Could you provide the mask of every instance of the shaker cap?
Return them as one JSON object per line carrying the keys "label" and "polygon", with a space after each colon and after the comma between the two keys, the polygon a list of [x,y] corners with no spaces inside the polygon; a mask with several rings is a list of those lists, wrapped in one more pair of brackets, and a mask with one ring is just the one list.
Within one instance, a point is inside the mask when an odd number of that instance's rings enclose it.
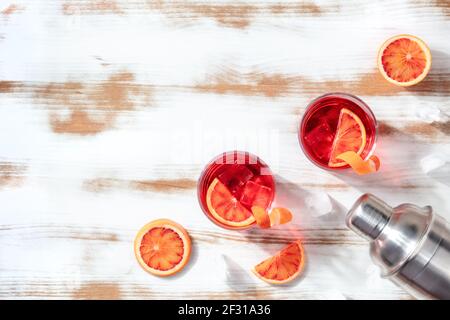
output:
{"label": "shaker cap", "polygon": [[378,237],[388,222],[393,212],[393,208],[386,204],[385,202],[371,194],[364,194],[358,199],[348,213],[346,219],[346,223],[349,228],[361,236],[368,240],[373,240]]}

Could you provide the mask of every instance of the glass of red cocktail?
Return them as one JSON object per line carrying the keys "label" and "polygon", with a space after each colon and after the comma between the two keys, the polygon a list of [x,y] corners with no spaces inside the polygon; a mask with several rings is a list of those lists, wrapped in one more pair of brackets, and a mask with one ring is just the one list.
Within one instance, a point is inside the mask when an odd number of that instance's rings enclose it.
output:
{"label": "glass of red cocktail", "polygon": [[254,205],[265,209],[269,208],[274,198],[275,192],[275,182],[272,173],[267,165],[258,157],[247,152],[239,151],[232,151],[230,152],[225,152],[213,159],[204,169],[199,179],[197,188],[199,203],[206,216],[216,224],[224,228],[231,229],[246,229],[254,225],[256,222],[251,210]]}
{"label": "glass of red cocktail", "polygon": [[353,151],[364,160],[368,159],[372,154],[375,147],[377,127],[377,122],[374,115],[368,106],[360,99],[355,96],[344,93],[329,93],[315,99],[308,105],[299,125],[298,136],[301,147],[309,160],[319,167],[326,169],[341,169],[349,167],[348,163],[339,159],[338,156],[349,151]]}

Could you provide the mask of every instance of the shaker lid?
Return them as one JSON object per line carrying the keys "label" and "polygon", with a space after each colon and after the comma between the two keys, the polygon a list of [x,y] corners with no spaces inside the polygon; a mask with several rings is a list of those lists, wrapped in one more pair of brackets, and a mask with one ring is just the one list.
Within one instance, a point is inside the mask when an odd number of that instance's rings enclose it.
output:
{"label": "shaker lid", "polygon": [[347,226],[356,233],[368,240],[373,240],[378,237],[388,222],[394,209],[380,199],[371,194],[364,194],[358,199],[348,213],[346,219]]}

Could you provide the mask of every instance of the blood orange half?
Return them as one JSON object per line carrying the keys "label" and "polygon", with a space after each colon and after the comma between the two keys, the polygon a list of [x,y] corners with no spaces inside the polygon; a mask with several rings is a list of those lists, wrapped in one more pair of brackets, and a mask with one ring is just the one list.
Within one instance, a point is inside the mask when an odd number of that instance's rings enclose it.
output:
{"label": "blood orange half", "polygon": [[167,276],[175,274],[183,268],[189,260],[191,252],[191,241],[189,236],[185,229],[180,225],[170,220],[164,219],[160,219],[149,223],[142,227],[136,236],[134,243],[134,250],[136,258],[143,269],[152,274],[159,276]]}
{"label": "blood orange half", "polygon": [[303,270],[305,257],[304,256],[304,251],[301,242],[298,240],[290,244],[273,256],[265,260],[254,267],[253,271],[258,277],[267,282],[273,284],[282,284],[290,282],[298,276],[301,272]]}
{"label": "blood orange half", "polygon": [[246,208],[234,197],[226,186],[216,178],[211,184],[208,189],[206,197],[207,206],[210,213],[214,219],[223,224],[232,227],[246,227],[255,222],[255,219],[250,211]]}
{"label": "blood orange half", "polygon": [[333,142],[330,158],[328,165],[330,167],[342,167],[348,165],[345,161],[337,159],[337,156],[348,151],[352,151],[360,155],[364,149],[366,142],[366,131],[364,125],[359,117],[351,111],[343,107],[340,112],[337,130]]}
{"label": "blood orange half", "polygon": [[384,42],[379,51],[377,64],[381,73],[386,80],[396,85],[403,86],[410,86],[418,83],[424,79],[428,73],[431,67],[431,61],[432,59],[430,50],[426,44],[420,39],[411,35],[399,35],[391,38]]}

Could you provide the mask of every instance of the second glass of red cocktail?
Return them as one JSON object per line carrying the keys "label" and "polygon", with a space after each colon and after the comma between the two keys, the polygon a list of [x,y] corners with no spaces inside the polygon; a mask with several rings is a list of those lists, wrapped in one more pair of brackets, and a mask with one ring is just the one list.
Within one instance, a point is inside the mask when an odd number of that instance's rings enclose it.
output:
{"label": "second glass of red cocktail", "polygon": [[215,158],[206,166],[201,175],[198,182],[198,197],[200,205],[205,214],[209,218],[216,224],[224,228],[231,229],[246,229],[254,225],[256,222],[251,210],[255,205],[264,209],[269,208],[274,198],[275,192],[275,182],[272,174],[268,166],[258,157],[247,152],[239,151],[232,151],[223,153]]}
{"label": "second glass of red cocktail", "polygon": [[309,160],[318,166],[325,169],[341,169],[350,167],[348,163],[340,159],[340,155],[346,152],[352,152],[362,161],[370,158],[375,147],[377,126],[377,123],[374,115],[368,106],[360,99],[352,95],[343,93],[330,93],[319,97],[314,100],[308,105],[300,123],[298,134],[300,144],[305,154]]}

